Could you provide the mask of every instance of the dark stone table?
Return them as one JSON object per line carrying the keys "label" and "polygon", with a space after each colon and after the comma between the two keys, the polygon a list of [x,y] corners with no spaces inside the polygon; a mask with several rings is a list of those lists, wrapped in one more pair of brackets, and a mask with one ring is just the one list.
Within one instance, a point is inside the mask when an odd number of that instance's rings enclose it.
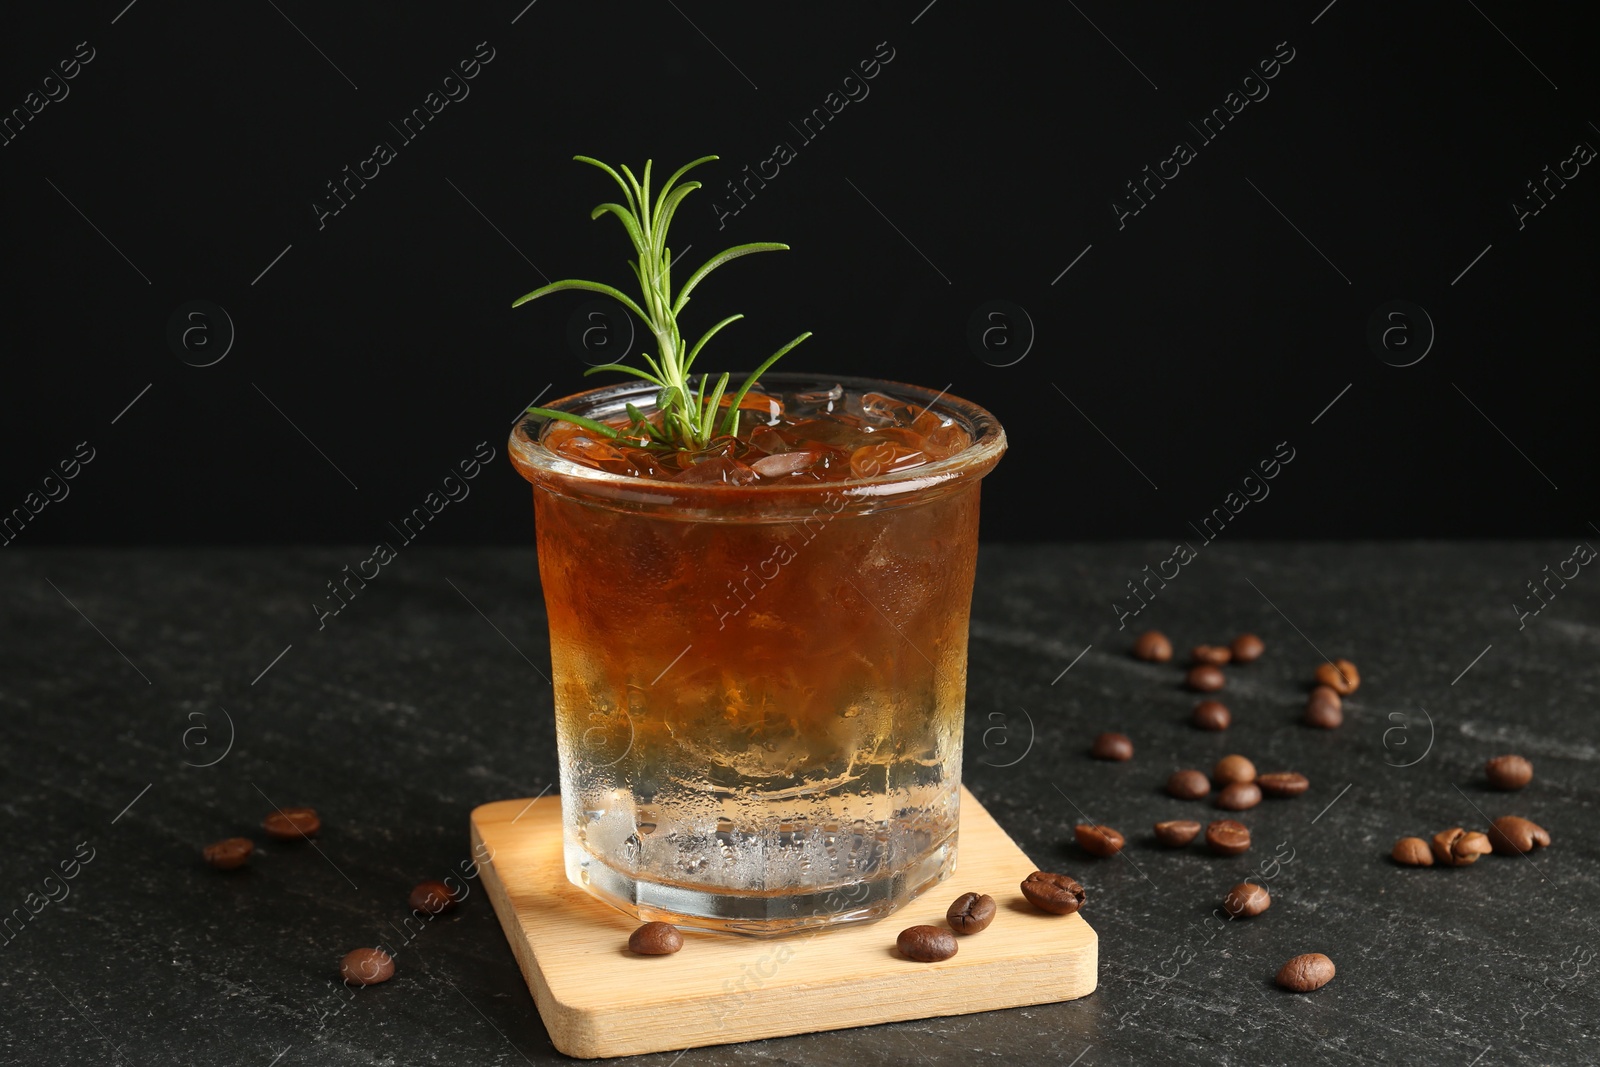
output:
{"label": "dark stone table", "polygon": [[[1573,1063],[1596,1061],[1600,794],[1600,574],[1586,565],[1536,613],[1525,583],[1562,568],[1572,544],[1247,544],[1210,544],[1120,633],[1111,604],[1127,581],[1172,553],[1162,544],[986,548],[980,567],[971,646],[966,782],[1037,862],[1080,877],[1101,942],[1101,988],[1078,1002],[640,1057],[659,1064],[1049,1062],[1066,1064]],[[412,884],[453,871],[468,857],[466,814],[479,802],[538,794],[555,776],[546,633],[531,551],[407,549],[320,631],[313,601],[367,553],[355,548],[295,551],[7,551],[0,559],[6,622],[0,669],[0,875],[9,924],[0,949],[0,1062],[11,1064],[509,1064],[559,1061],[483,894],[406,940],[399,934]],[[1311,776],[1310,794],[1246,812],[1257,847],[1235,859],[1156,848],[1151,823],[1211,811],[1163,796],[1168,772],[1235,752]],[[1131,660],[1131,635],[1148,625],[1167,631],[1180,649],[1254,630],[1268,643],[1261,662],[1228,674],[1234,728],[1220,736],[1191,729],[1180,670]],[[1399,869],[1386,858],[1396,837],[1484,823],[1509,812],[1549,827],[1555,846],[1524,859],[1491,856],[1468,868]],[[248,870],[222,876],[200,862],[201,844],[256,829],[271,804],[314,804],[327,824],[316,849],[262,842]],[[1363,678],[1340,730],[1324,733],[1298,724],[1309,676],[1323,653],[1355,660]],[[379,941],[403,944],[394,981],[347,998],[334,969],[346,949]],[[1306,950],[1330,954],[1339,976],[1320,993],[1293,997],[1271,985],[1279,964]],[[1209,919],[1224,891],[1254,872],[1275,898],[1263,917],[1225,924]],[[1481,770],[1485,758],[1513,750],[1534,760],[1536,780],[1520,794],[1488,792]],[[1071,825],[1087,816],[1123,829],[1131,844],[1119,859],[1091,859],[1071,844]],[[1138,746],[1130,764],[1094,763],[1085,754],[1091,736],[1123,729]]]}

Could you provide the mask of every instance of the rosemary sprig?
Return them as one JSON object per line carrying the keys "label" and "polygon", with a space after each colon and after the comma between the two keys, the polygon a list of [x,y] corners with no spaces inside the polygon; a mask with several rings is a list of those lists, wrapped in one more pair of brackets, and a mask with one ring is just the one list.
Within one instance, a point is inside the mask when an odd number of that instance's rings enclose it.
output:
{"label": "rosemary sprig", "polygon": [[743,314],[730,315],[709,328],[692,346],[685,347],[678,320],[692,293],[716,267],[750,253],[789,249],[785,244],[765,242],[743,244],[723,251],[703,263],[674,294],[671,285],[672,256],[665,240],[673,216],[688,194],[702,186],[698,181],[678,182],[692,168],[719,158],[713,155],[694,160],[674,173],[651,200],[650,190],[652,162],[647,160],[641,181],[624,165],[618,171],[595,159],[581,155],[573,158],[605,171],[624,192],[624,203],[603,202],[590,213],[593,220],[610,213],[622,223],[638,255],[628,263],[638,282],[642,299],[639,303],[612,286],[590,281],[569,279],[548,284],[515,300],[513,307],[561,290],[579,289],[611,296],[644,322],[656,340],[657,354],[642,353],[645,368],[613,363],[592,367],[585,374],[612,371],[630,374],[655,384],[659,425],[631,404],[626,407],[631,423],[622,430],[561,411],[530,406],[528,412],[576,423],[608,437],[627,439],[643,446],[698,450],[707,447],[714,436],[738,434],[741,401],[763,373],[812,333],[800,334],[760,364],[733,393],[727,412],[719,420],[719,406],[731,379],[725,372],[711,386],[709,374],[701,371],[697,390],[691,383],[691,368],[706,343]]}

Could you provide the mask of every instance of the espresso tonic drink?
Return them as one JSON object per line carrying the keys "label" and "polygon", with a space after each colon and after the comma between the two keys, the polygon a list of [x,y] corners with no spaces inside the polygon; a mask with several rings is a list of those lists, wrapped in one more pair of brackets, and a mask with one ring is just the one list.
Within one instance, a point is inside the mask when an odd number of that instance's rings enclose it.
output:
{"label": "espresso tonic drink", "polygon": [[[634,448],[569,422],[529,418],[512,434],[512,459],[534,486],[539,570],[548,612],[568,876],[590,892],[642,918],[757,935],[883,915],[947,875],[955,864],[970,602],[977,545],[980,480],[1005,450],[1003,431],[988,413],[964,401],[893,383],[770,375],[742,401],[739,431],[698,452]],[[649,412],[650,388],[625,384],[575,396],[555,406],[621,428],[626,402]]]}

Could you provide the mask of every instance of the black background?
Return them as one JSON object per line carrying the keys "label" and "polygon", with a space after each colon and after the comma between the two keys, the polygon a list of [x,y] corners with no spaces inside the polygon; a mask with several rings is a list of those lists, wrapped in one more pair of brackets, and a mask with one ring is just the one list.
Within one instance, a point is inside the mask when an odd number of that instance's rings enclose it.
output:
{"label": "black background", "polygon": [[[1588,166],[1520,229],[1511,203],[1580,141],[1599,146],[1587,8],[1509,3],[1081,5],[609,3],[430,5],[114,2],[7,15],[0,106],[7,113],[84,40],[96,56],[0,153],[5,248],[1,510],[17,507],[84,440],[96,458],[13,544],[371,543],[486,439],[500,456],[426,536],[434,543],[527,543],[533,531],[525,486],[502,459],[505,434],[522,405],[582,388],[584,365],[565,340],[577,293],[510,310],[511,299],[553,277],[592,277],[630,288],[623,231],[587,212],[616,189],[571,155],[669,167],[717,152],[673,230],[688,267],[727,244],[781,239],[794,250],[734,263],[699,292],[687,329],[742,310],[709,362],[746,368],[802,329],[817,333],[785,367],[917,381],[988,405],[1008,428],[1013,448],[985,488],[989,538],[1181,537],[1284,440],[1297,456],[1235,527],[1247,537],[1587,536],[1594,510],[1595,175]],[[1438,336],[1421,363],[1392,367],[1365,340],[1373,310],[1400,298],[1425,308]],[[167,344],[168,318],[191,299],[225,307],[237,334],[225,359],[200,369]],[[993,367],[968,347],[969,321],[991,299],[1023,307],[1036,335],[1020,363]],[[720,233],[713,204],[721,184],[782,140],[799,153]],[[1282,42],[1295,56],[1212,144],[1189,130]],[[412,144],[390,130],[482,42],[495,56]],[[791,129],[883,42],[895,56],[809,145]],[[1182,139],[1199,155],[1121,230],[1111,201]],[[398,157],[320,229],[312,204],[383,140]]]}

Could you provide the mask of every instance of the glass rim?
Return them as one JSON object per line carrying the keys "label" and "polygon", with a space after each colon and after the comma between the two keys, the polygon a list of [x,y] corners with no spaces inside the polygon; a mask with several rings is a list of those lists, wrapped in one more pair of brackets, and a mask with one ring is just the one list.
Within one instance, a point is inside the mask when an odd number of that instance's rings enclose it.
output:
{"label": "glass rim", "polygon": [[[909,494],[938,495],[933,491],[975,481],[988,474],[1007,447],[1006,436],[997,419],[983,407],[944,391],[886,379],[804,372],[770,372],[758,382],[827,388],[835,384],[856,392],[879,391],[922,406],[961,425],[973,437],[970,445],[953,455],[901,471],[830,482],[731,484],[662,481],[604,471],[572,461],[543,446],[539,439],[553,419],[532,414],[519,418],[511,433],[508,447],[511,461],[521,475],[536,486],[580,499],[592,499],[628,509],[685,509],[704,513],[784,510],[785,505],[810,504],[830,495],[865,510],[894,506]],[[580,392],[540,406],[599,418],[622,413],[626,402],[653,411],[656,385],[631,379]]]}

